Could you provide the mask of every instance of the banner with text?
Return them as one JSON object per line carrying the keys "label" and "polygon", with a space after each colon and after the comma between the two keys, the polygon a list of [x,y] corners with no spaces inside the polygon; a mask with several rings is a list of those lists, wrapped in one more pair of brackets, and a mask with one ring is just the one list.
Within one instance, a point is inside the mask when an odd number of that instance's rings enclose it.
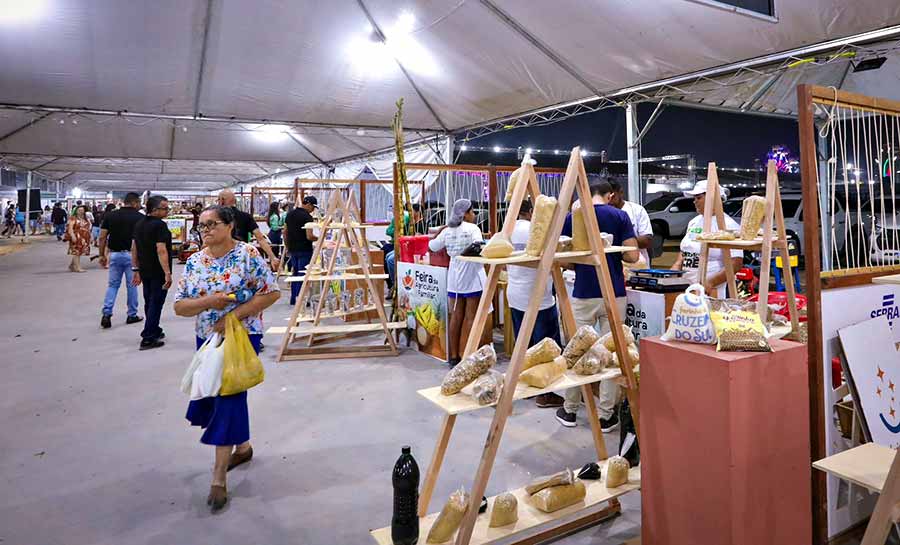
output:
{"label": "banner with text", "polygon": [[418,264],[398,262],[399,305],[401,310],[406,312],[408,327],[413,330],[420,351],[444,361],[448,358],[447,346],[448,322],[447,268]]}

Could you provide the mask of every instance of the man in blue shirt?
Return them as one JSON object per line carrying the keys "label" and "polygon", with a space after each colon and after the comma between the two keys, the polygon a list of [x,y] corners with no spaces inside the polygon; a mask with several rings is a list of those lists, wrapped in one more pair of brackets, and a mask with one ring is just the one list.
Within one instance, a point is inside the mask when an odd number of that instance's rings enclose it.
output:
{"label": "man in blue shirt", "polygon": [[[611,330],[604,302],[604,295],[601,291],[595,266],[576,264],[572,306],[577,326],[589,325],[598,329],[601,335]],[[612,195],[612,187],[606,180],[591,179],[591,193],[599,231],[613,235],[613,245],[639,247],[631,221],[625,212],[607,203]],[[614,291],[614,299],[620,318],[624,317],[626,306],[626,292],[622,260],[632,263],[639,259],[639,251],[635,250],[626,252],[605,254]],[[620,396],[619,387],[613,381],[601,381],[599,385],[599,401],[597,405],[602,429],[605,433],[618,427],[618,417],[615,410]],[[573,428],[576,424],[576,414],[582,403],[581,388],[575,387],[566,391],[564,406],[557,411],[557,420],[564,426]],[[570,213],[564,223],[562,235],[572,236],[572,217]]]}

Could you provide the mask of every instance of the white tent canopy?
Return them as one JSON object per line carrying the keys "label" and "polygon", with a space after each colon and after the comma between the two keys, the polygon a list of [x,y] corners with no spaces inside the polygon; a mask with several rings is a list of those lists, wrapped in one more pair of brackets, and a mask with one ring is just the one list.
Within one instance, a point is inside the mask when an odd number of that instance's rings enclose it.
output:
{"label": "white tent canopy", "polygon": [[[219,187],[264,179],[274,173],[361,159],[394,144],[389,127],[397,98],[404,98],[404,124],[409,142],[439,133],[454,132],[510,116],[715,67],[900,24],[900,3],[895,0],[775,0],[775,18],[750,16],[714,6],[707,0],[631,0],[524,2],[515,0],[447,1],[344,0],[317,2],[190,0],[127,2],[108,0],[35,0],[13,3],[0,17],[0,158],[7,164],[36,170],[51,178],[112,188],[152,182],[156,188]],[[789,96],[790,78],[784,78],[767,92]]]}

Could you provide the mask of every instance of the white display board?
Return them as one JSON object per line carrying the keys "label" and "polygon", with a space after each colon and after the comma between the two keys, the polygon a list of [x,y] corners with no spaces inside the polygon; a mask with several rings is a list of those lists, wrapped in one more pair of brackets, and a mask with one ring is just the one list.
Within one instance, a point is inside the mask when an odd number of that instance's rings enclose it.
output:
{"label": "white display board", "polygon": [[[895,341],[899,340],[900,327],[893,327],[894,321],[900,319],[900,309],[895,301],[900,301],[896,296],[900,286],[871,284],[863,286],[822,290],[822,319],[823,349],[822,373],[824,392],[826,457],[846,450],[850,443],[842,437],[835,422],[833,406],[840,400],[832,386],[832,359],[842,352],[837,330],[880,316],[886,317]],[[848,497],[848,486],[829,474],[827,481],[828,536],[832,537],[869,516],[874,506],[876,497],[863,494],[854,499]]]}
{"label": "white display board", "polygon": [[665,329],[665,294],[631,289],[627,289],[627,305],[624,319],[626,325],[630,327],[635,338],[639,340],[644,337],[649,337],[662,335]]}
{"label": "white display board", "polygon": [[896,449],[900,446],[900,404],[897,400],[900,395],[900,355],[896,350],[892,332],[885,316],[879,317],[839,330],[839,335],[853,382],[856,388],[857,400],[863,412],[873,442]]}

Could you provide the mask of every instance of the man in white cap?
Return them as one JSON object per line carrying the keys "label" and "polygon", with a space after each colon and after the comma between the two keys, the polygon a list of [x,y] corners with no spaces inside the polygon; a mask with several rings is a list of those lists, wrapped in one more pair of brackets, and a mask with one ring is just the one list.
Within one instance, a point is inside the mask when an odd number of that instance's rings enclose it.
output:
{"label": "man in white cap", "polygon": [[[706,278],[699,278],[699,270],[701,247],[698,237],[703,231],[703,215],[707,190],[707,180],[699,180],[691,191],[685,191],[684,196],[693,198],[695,207],[698,213],[688,224],[685,235],[680,244],[680,253],[671,269],[686,271],[685,280],[690,283],[699,283],[703,285],[707,294],[712,297],[725,297],[726,274],[724,268],[726,258],[731,259],[734,272],[742,267],[743,250],[731,249],[727,258],[722,249],[710,249],[706,274]],[[727,230],[739,230],[739,224],[729,216],[724,215]],[[710,231],[715,232],[719,230],[717,221],[713,219]],[[734,298],[738,294],[729,294]]]}

